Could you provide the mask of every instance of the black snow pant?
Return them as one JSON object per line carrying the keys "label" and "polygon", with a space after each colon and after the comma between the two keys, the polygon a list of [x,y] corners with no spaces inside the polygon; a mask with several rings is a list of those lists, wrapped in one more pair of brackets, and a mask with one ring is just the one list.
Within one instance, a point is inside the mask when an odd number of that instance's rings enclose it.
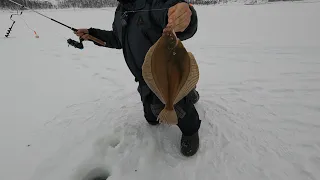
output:
{"label": "black snow pant", "polygon": [[[182,133],[183,134],[187,136],[192,135],[198,131],[200,127],[201,123],[198,113],[193,103],[188,100],[187,96],[181,100],[175,105],[175,109],[178,117],[178,123],[177,125],[180,129]],[[164,105],[160,100],[149,88],[146,84],[139,84],[138,88],[138,92],[140,93],[142,104],[143,102],[144,116],[150,124],[156,124],[158,123],[157,118],[160,112],[164,107]]]}

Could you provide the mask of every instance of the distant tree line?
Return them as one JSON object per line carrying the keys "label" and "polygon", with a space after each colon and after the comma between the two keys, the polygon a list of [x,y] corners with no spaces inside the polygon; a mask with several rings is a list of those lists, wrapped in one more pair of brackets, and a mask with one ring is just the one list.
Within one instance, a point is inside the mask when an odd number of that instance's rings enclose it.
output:
{"label": "distant tree line", "polygon": [[60,8],[94,8],[109,7],[113,7],[117,6],[118,3],[117,0],[59,0],[57,4],[57,7]]}
{"label": "distant tree line", "polygon": [[[55,4],[53,4],[47,1],[31,0],[14,0],[17,2],[23,5],[25,5],[33,9],[38,9],[67,8],[96,8],[109,7],[113,7],[117,6],[118,2],[117,0],[57,0]],[[18,6],[6,0],[0,0],[0,8],[5,9],[17,9]],[[193,4],[204,4],[202,5],[216,4],[216,3],[221,0],[186,0],[189,2]]]}
{"label": "distant tree line", "polygon": [[[54,8],[54,5],[51,3],[47,1],[29,0],[13,0],[18,3],[26,6],[33,9],[49,9]],[[7,0],[0,0],[0,9],[18,9],[19,7],[19,6]]]}
{"label": "distant tree line", "polygon": [[[118,4],[117,0],[57,0],[57,4],[53,4],[47,1],[31,0],[15,0],[15,1],[28,7],[34,9],[50,9],[54,8],[58,9],[63,8],[97,8],[110,7],[114,7]],[[214,4],[227,3],[231,1],[235,2],[238,0],[187,0],[189,3],[197,5],[210,5]],[[14,10],[19,8],[20,7],[6,0],[0,0],[0,9],[12,9]],[[252,2],[253,5],[259,1],[269,2],[282,1],[295,1],[293,0],[248,0]],[[245,2],[246,0],[242,0]]]}

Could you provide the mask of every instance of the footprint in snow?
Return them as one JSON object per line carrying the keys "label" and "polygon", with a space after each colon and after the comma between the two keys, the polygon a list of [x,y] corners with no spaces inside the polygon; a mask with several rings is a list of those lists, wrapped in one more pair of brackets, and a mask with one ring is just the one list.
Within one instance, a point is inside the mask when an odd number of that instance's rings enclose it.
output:
{"label": "footprint in snow", "polygon": [[95,155],[98,156],[98,155],[103,156],[107,156],[108,150],[111,148],[116,148],[120,143],[120,139],[116,136],[107,136],[109,137],[104,137],[99,139],[95,142],[94,147]]}

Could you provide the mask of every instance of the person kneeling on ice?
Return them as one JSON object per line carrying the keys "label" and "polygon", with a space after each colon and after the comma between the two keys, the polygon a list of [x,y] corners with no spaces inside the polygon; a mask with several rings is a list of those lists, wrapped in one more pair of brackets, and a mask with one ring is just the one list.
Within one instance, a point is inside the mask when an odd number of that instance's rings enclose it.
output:
{"label": "person kneeling on ice", "polygon": [[[138,85],[138,91],[141,97],[144,111],[144,116],[149,124],[154,125],[160,124],[157,118],[160,112],[163,108],[163,103],[148,86],[142,75],[142,68],[146,55],[151,47],[156,43],[163,34],[164,30],[170,27],[174,32],[178,39],[182,41],[189,39],[197,32],[198,24],[198,18],[194,8],[184,1],[180,0],[118,0],[119,3],[116,9],[114,20],[112,24],[112,30],[103,30],[95,28],[83,29],[79,29],[74,34],[85,40],[92,41],[89,35],[98,38],[106,43],[104,47],[118,49],[122,49],[125,60]],[[197,111],[194,105],[199,99],[199,94],[194,88],[175,105],[178,121],[177,125],[182,132],[181,143],[181,153],[186,156],[192,156],[199,150],[199,137],[198,132],[201,122]],[[98,46],[103,46],[95,42],[92,42]]]}

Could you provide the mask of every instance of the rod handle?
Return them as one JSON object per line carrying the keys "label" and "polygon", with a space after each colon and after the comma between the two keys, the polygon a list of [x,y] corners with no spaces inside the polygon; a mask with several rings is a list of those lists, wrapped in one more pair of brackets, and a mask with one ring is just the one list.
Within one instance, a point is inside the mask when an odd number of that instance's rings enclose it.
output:
{"label": "rod handle", "polygon": [[106,44],[106,43],[99,39],[93,36],[89,35],[89,39],[90,39],[95,42],[101,45],[101,46],[105,46]]}

